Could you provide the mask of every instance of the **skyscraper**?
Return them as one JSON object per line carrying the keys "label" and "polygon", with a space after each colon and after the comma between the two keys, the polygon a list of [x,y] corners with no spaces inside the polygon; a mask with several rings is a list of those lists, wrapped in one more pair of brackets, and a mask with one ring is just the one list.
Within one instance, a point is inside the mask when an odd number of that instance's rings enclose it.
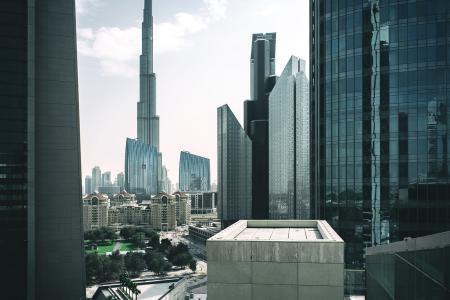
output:
{"label": "skyscraper", "polygon": [[156,75],[153,71],[153,27],[152,4],[152,0],[145,0],[142,27],[142,53],[140,57],[140,99],[137,105],[137,138],[140,142],[155,147],[159,152],[159,116],[156,115]]}
{"label": "skyscraper", "polygon": [[[162,155],[159,151],[159,116],[156,115],[156,76],[153,70],[153,29],[152,0],[145,0],[143,13],[142,32],[142,53],[140,57],[140,98],[137,104],[137,140],[126,139],[125,172],[126,187],[129,192],[137,194],[138,197],[148,197],[157,193],[162,187]],[[142,179],[142,176],[155,176],[155,178],[146,177]],[[150,192],[153,194],[140,194],[143,192]],[[156,187],[152,186],[156,183]]]}
{"label": "skyscraper", "polygon": [[95,166],[92,170],[92,192],[98,191],[98,187],[102,186],[102,175],[101,170],[99,166]]}
{"label": "skyscraper", "polygon": [[88,175],[85,177],[85,181],[84,192],[85,194],[89,194],[93,192],[92,185],[92,177]]}
{"label": "skyscraper", "polygon": [[188,192],[189,191],[210,191],[210,160],[207,158],[192,154],[183,150],[180,154],[179,169],[179,183],[180,191]]}
{"label": "skyscraper", "polygon": [[306,61],[291,56],[269,97],[269,218],[274,219],[310,219],[309,178],[309,85],[305,72]]}
{"label": "skyscraper", "polygon": [[0,2],[0,51],[0,253],[0,283],[2,299],[64,299],[77,300],[85,298],[85,284],[81,196],[81,181],[76,46],[75,6],[74,0],[56,1],[43,0],[37,1],[5,0]]}
{"label": "skyscraper", "polygon": [[245,219],[250,219],[252,215],[252,203],[251,199],[252,191],[251,161],[252,153],[252,146],[251,141],[230,109],[227,104],[218,108],[217,112],[218,152],[218,183],[217,192],[219,200],[218,209],[218,215],[224,226],[228,226],[238,220]]}
{"label": "skyscraper", "polygon": [[245,101],[244,106],[244,128],[246,133],[252,141],[252,217],[256,219],[267,219],[269,207],[268,202],[268,187],[269,183],[268,174],[268,96],[276,81],[275,70],[276,33],[269,33],[265,34],[260,33],[252,35],[252,43],[250,64],[251,86],[250,90],[251,94],[250,100]]}
{"label": "skyscraper", "polygon": [[311,161],[312,197],[317,201],[316,218],[326,219],[346,242],[346,263],[348,268],[360,268],[364,265],[363,248],[400,240],[406,237],[417,237],[450,229],[450,179],[448,167],[450,143],[449,134],[450,47],[448,43],[450,2],[434,0],[426,1],[349,1],[311,0],[310,4],[311,10],[311,43],[310,47],[311,67]]}
{"label": "skyscraper", "polygon": [[111,172],[109,171],[102,173],[102,182],[101,186],[111,186],[112,184],[111,176]]}
{"label": "skyscraper", "polygon": [[120,190],[122,191],[125,187],[125,176],[123,172],[121,172],[117,174],[116,181],[116,185],[119,186]]}

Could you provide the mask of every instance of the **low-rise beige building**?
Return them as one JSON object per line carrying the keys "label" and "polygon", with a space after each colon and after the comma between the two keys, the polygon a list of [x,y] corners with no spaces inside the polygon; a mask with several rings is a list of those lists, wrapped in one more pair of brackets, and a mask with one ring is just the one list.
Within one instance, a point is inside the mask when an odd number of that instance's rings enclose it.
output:
{"label": "low-rise beige building", "polygon": [[124,190],[123,190],[119,193],[114,195],[111,200],[111,205],[114,206],[118,206],[126,204],[135,204],[137,203],[134,194],[131,194]]}
{"label": "low-rise beige building", "polygon": [[107,195],[102,194],[98,193],[93,193],[87,195],[83,197],[83,225],[84,231],[94,230],[102,227],[108,226],[108,212],[110,205],[110,200]]}
{"label": "low-rise beige building", "polygon": [[151,215],[149,206],[142,206],[135,204],[126,204],[119,206],[113,206],[109,208],[109,219],[108,223],[112,226],[129,225],[151,225]]}
{"label": "low-rise beige building", "polygon": [[152,203],[150,204],[152,228],[160,230],[175,230],[177,224],[176,219],[176,201],[175,196],[170,195],[165,193],[159,193],[158,195],[152,198]]}

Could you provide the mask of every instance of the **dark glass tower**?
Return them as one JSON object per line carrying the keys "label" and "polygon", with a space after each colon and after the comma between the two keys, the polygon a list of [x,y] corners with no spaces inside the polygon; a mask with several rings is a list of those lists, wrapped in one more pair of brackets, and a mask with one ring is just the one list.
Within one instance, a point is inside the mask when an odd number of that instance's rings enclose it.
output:
{"label": "dark glass tower", "polygon": [[422,236],[450,229],[450,178],[449,174],[450,84],[450,2],[438,0],[417,1],[375,0],[353,1],[311,0],[311,91],[311,162],[312,198],[316,200],[316,218],[327,220],[346,242],[345,260],[348,268],[360,268],[364,266],[363,248],[406,238]]}
{"label": "dark glass tower", "polygon": [[251,79],[251,99],[244,102],[244,128],[246,133],[252,141],[252,215],[253,219],[268,219],[269,213],[269,201],[268,190],[269,182],[268,165],[269,161],[268,156],[268,97],[276,82],[275,67],[276,33],[269,33],[265,34],[259,33],[252,36],[252,45],[250,65]]}
{"label": "dark glass tower", "polygon": [[0,4],[0,200],[0,283],[2,299],[66,299],[77,300],[85,298],[83,233],[82,222],[79,123],[76,47],[75,0],[54,1],[46,0],[2,0]]}

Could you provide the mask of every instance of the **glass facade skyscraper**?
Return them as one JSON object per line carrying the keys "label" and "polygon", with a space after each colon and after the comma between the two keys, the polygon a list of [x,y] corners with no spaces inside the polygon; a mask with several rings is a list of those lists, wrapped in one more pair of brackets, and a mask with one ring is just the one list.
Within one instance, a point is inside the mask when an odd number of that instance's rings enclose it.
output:
{"label": "glass facade skyscraper", "polygon": [[44,0],[2,0],[0,4],[0,251],[0,278],[1,298],[11,300],[22,299],[64,299],[77,300],[85,298],[85,281],[81,194],[82,190],[81,177],[76,47],[75,0],[54,1]]}
{"label": "glass facade skyscraper", "polygon": [[184,192],[191,191],[193,192],[198,191],[210,191],[210,160],[207,158],[192,154],[183,150],[180,154],[179,169],[179,189]]}
{"label": "glass facade skyscraper", "polygon": [[360,268],[364,266],[363,253],[365,247],[401,240],[405,237],[416,237],[450,229],[449,131],[450,127],[450,2],[439,0],[415,1],[377,0],[311,0],[311,50],[311,162],[312,198],[316,200],[316,218],[327,220],[346,242],[346,263],[348,268]]}
{"label": "glass facade skyscraper", "polygon": [[141,141],[130,139],[128,138],[126,143],[125,160],[125,187],[127,191],[136,195],[136,197],[142,199],[158,193],[158,176],[159,156],[155,147],[139,142]]}
{"label": "glass facade skyscraper", "polygon": [[305,73],[306,62],[292,56],[286,65],[269,97],[269,219],[310,219],[309,177],[309,83]]}
{"label": "glass facade skyscraper", "polygon": [[235,222],[242,219],[251,219],[252,213],[252,170],[251,166],[252,160],[252,146],[251,141],[227,104],[218,108],[217,113],[217,134],[218,156],[217,160],[218,164],[218,185],[217,189],[218,201],[218,217],[222,220],[222,224],[226,227]]}

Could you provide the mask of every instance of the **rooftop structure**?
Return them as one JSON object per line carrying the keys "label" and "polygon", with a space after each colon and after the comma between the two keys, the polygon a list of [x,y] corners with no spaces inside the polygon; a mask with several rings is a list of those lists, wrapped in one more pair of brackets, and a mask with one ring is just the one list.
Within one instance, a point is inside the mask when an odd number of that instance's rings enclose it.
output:
{"label": "rooftop structure", "polygon": [[208,278],[208,297],[215,299],[305,299],[344,299],[344,242],[326,221],[306,220],[241,220],[228,227],[211,238],[207,242]]}

